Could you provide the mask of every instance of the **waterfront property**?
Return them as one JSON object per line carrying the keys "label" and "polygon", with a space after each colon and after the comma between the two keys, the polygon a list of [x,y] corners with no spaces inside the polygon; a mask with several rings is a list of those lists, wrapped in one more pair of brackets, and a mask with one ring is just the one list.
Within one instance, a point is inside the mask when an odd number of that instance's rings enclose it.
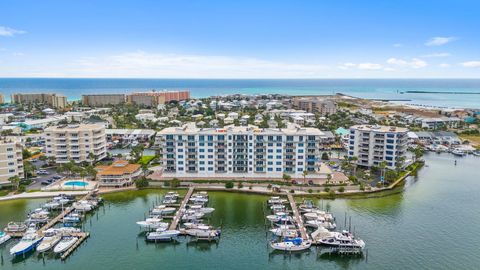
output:
{"label": "waterfront property", "polygon": [[388,168],[396,168],[397,165],[401,165],[402,159],[406,159],[406,154],[408,138],[407,134],[408,130],[404,128],[385,126],[361,125],[351,126],[350,131],[348,147],[348,157],[351,158],[355,157],[358,159],[356,163],[361,166],[369,167],[374,166],[378,166],[385,161]]}
{"label": "waterfront property", "polygon": [[17,93],[11,95],[11,102],[14,104],[20,104],[24,105],[29,104],[45,104],[54,108],[65,108],[67,105],[67,97],[63,95],[59,95],[54,93],[50,93],[28,94],[23,94]]}
{"label": "waterfront property", "polygon": [[322,116],[334,114],[336,113],[338,107],[335,101],[327,98],[317,97],[298,97],[293,99],[294,106],[302,110],[312,113],[317,113]]}
{"label": "waterfront property", "polygon": [[96,176],[100,186],[117,187],[128,186],[132,184],[134,180],[142,174],[141,166],[138,164],[129,164],[129,162],[125,160],[116,160],[112,165],[104,166],[98,166],[95,168],[98,172]]}
{"label": "waterfront property", "polygon": [[296,125],[290,124],[285,128],[260,128],[256,126],[227,126],[223,128],[197,128],[193,122],[180,127],[170,127],[158,132],[156,140],[162,154],[164,167],[163,175],[167,177],[200,178],[208,177],[241,178],[281,178],[286,173],[298,178],[303,177],[305,171],[310,179],[318,176],[321,163],[318,158],[323,134],[318,128],[303,128]]}
{"label": "waterfront property", "polygon": [[171,101],[179,101],[186,100],[190,98],[190,92],[187,90],[182,90],[178,91],[163,91],[153,92],[155,91],[149,92],[138,92],[127,95],[127,102],[138,105],[148,107],[155,107],[167,103]]}
{"label": "waterfront property", "polygon": [[10,184],[9,178],[13,177],[18,176],[20,179],[24,177],[23,161],[22,154],[22,146],[15,138],[9,137],[11,138],[0,138],[0,185],[6,185]]}
{"label": "waterfront property", "polygon": [[90,94],[88,95],[82,95],[82,102],[84,106],[88,106],[95,107],[111,105],[118,105],[126,102],[126,95],[124,94]]}
{"label": "waterfront property", "polygon": [[67,125],[55,126],[45,129],[46,145],[46,156],[51,157],[55,157],[57,163],[66,163],[72,160],[77,163],[86,161],[87,162],[91,162],[95,160],[100,160],[106,157],[106,140],[105,129],[103,126],[94,124],[83,124],[79,125]]}

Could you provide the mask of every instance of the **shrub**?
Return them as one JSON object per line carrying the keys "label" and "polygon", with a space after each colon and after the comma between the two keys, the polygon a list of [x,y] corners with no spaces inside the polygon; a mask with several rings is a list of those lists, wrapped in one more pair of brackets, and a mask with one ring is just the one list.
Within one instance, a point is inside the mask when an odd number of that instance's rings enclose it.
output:
{"label": "shrub", "polygon": [[336,194],[334,190],[330,190],[328,193],[330,197],[335,197],[335,193]]}
{"label": "shrub", "polygon": [[295,193],[295,190],[292,189],[288,192],[292,193]]}
{"label": "shrub", "polygon": [[330,188],[329,187],[325,187],[324,190],[325,192],[329,192],[330,190]]}
{"label": "shrub", "polygon": [[253,186],[251,184],[249,187],[249,190],[252,190]]}
{"label": "shrub", "polygon": [[234,183],[230,181],[225,183],[225,188],[230,189],[234,187]]}
{"label": "shrub", "polygon": [[180,182],[179,179],[175,178],[174,177],[171,181],[171,187],[175,188],[179,186],[180,186]]}
{"label": "shrub", "polygon": [[163,184],[164,187],[170,187],[170,182],[168,181],[164,181]]}
{"label": "shrub", "polygon": [[377,182],[376,185],[377,188],[381,188],[383,186],[381,182]]}
{"label": "shrub", "polygon": [[339,193],[340,192],[344,192],[345,190],[346,189],[342,186],[343,187],[338,188]]}
{"label": "shrub", "polygon": [[360,183],[359,189],[362,191],[366,190],[365,189],[365,185],[362,183]]}
{"label": "shrub", "polygon": [[24,185],[20,185],[18,188],[18,192],[20,192],[21,193],[26,191],[26,186]]}
{"label": "shrub", "polygon": [[271,183],[270,185],[269,183],[267,186],[267,189],[271,189],[272,187]]}
{"label": "shrub", "polygon": [[308,189],[308,193],[313,193],[313,190],[312,189]]}
{"label": "shrub", "polygon": [[321,157],[321,159],[325,161],[325,160],[329,160],[329,156],[328,153],[324,152]]}
{"label": "shrub", "polygon": [[138,188],[144,188],[149,186],[149,182],[148,181],[145,177],[142,177],[135,180],[135,186]]}
{"label": "shrub", "polygon": [[239,182],[237,186],[239,189],[243,188],[243,186],[242,182]]}

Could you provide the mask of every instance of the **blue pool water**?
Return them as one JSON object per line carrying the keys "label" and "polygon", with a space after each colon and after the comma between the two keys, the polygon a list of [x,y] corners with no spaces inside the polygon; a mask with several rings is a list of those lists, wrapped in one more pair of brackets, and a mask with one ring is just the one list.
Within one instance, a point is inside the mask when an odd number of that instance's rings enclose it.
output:
{"label": "blue pool water", "polygon": [[80,181],[70,181],[63,184],[66,186],[73,186],[84,187],[88,185],[88,183]]}

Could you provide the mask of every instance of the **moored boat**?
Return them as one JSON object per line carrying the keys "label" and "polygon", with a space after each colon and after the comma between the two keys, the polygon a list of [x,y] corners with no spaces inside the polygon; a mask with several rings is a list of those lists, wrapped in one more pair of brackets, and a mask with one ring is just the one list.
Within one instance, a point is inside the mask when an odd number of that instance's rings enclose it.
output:
{"label": "moored boat", "polygon": [[49,250],[53,248],[62,238],[61,233],[55,229],[49,229],[44,232],[44,237],[37,247],[37,251],[41,253]]}
{"label": "moored boat", "polygon": [[35,249],[36,247],[43,238],[42,236],[38,235],[35,229],[36,228],[30,227],[26,232],[22,238],[19,243],[18,243],[10,249],[10,254],[14,256],[22,255]]}
{"label": "moored boat", "polygon": [[292,239],[288,239],[288,238],[283,241],[279,242],[272,241],[270,244],[271,247],[276,250],[289,251],[301,251],[309,249],[311,246],[311,241],[309,240],[304,240],[299,237],[297,237]]}
{"label": "moored boat", "polygon": [[66,236],[61,239],[55,247],[54,246],[53,252],[59,254],[57,253],[62,253],[66,251],[71,247],[78,241],[78,237],[70,236]]}
{"label": "moored boat", "polygon": [[147,241],[169,241],[177,237],[180,233],[180,231],[176,230],[166,230],[162,231],[157,231],[148,233],[146,236]]}
{"label": "moored boat", "polygon": [[350,232],[346,231],[341,231],[343,232],[335,232],[334,231],[333,236],[323,238],[317,241],[321,244],[327,246],[335,247],[348,248],[353,248],[364,249],[365,245],[365,243],[363,240],[355,238]]}
{"label": "moored boat", "polygon": [[21,222],[9,222],[7,225],[7,227],[5,229],[6,232],[23,232],[27,229],[27,225],[25,223]]}
{"label": "moored boat", "polygon": [[0,245],[6,242],[11,239],[11,238],[12,237],[4,232],[0,231]]}

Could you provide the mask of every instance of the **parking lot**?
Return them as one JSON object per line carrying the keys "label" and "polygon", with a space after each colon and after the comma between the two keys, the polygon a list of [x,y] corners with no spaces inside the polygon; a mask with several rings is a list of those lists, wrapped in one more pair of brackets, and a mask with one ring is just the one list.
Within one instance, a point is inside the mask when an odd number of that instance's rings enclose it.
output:
{"label": "parking lot", "polygon": [[[29,185],[27,189],[30,190],[35,190],[40,189],[45,186],[47,185],[43,184],[42,186],[42,182],[45,182],[51,179],[53,180],[54,177],[59,178],[59,179],[64,177],[64,175],[57,173],[55,168],[42,168],[42,167],[45,163],[45,162],[38,160],[36,161],[31,161],[31,163],[37,168],[37,172],[39,170],[44,170],[48,173],[46,174],[37,174],[37,178],[32,178],[33,182],[33,183]],[[54,181],[58,181],[58,178],[57,180]]]}

